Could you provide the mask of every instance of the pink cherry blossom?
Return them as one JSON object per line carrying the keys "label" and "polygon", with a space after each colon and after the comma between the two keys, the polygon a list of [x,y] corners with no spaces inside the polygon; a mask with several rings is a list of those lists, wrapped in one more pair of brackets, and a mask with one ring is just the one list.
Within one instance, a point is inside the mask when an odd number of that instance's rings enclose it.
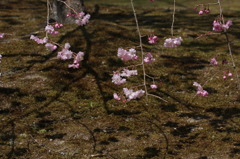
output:
{"label": "pink cherry blossom", "polygon": [[117,93],[114,93],[113,95],[114,99],[118,100],[119,102],[121,99]]}
{"label": "pink cherry blossom", "polygon": [[45,46],[48,50],[53,51],[57,49],[57,46],[53,44],[49,43],[46,43]]}
{"label": "pink cherry blossom", "polygon": [[147,53],[147,54],[144,59],[144,62],[149,63],[150,63],[154,61],[155,61],[155,57],[154,59],[151,53]]}
{"label": "pink cherry blossom", "polygon": [[214,65],[215,66],[219,65],[218,64],[218,63],[216,59],[217,58],[213,58],[210,60],[210,64]]}
{"label": "pink cherry blossom", "polygon": [[225,74],[223,77],[224,81],[227,77]]}
{"label": "pink cherry blossom", "polygon": [[204,12],[204,13],[209,14],[210,12],[210,10],[209,9],[205,9]]}
{"label": "pink cherry blossom", "polygon": [[141,90],[135,91],[135,92],[131,89],[123,88],[123,91],[127,99],[127,101],[131,101],[129,100],[140,98],[144,95],[145,91]]}
{"label": "pink cherry blossom", "polygon": [[154,35],[155,36],[149,36],[148,38],[148,42],[151,44],[153,44],[157,42],[158,38],[158,37]]}
{"label": "pink cherry blossom", "polygon": [[90,14],[86,14],[86,16],[84,12],[80,12],[77,17],[78,19],[75,20],[75,23],[81,26],[85,25],[89,22],[90,16],[91,18]]}
{"label": "pink cherry blossom", "polygon": [[71,15],[71,13],[67,13],[66,17],[70,17]]}
{"label": "pink cherry blossom", "polygon": [[50,34],[51,34],[55,31],[52,25],[48,25],[45,27],[45,31]]}
{"label": "pink cherry blossom", "polygon": [[69,43],[65,43],[64,48],[65,49],[69,49],[71,47]]}
{"label": "pink cherry blossom", "polygon": [[232,21],[230,20],[228,20],[225,25],[224,23],[222,26],[223,29],[228,30],[231,25],[232,25]]}
{"label": "pink cherry blossom", "polygon": [[117,72],[114,72],[112,79],[112,82],[117,85],[118,85],[122,84],[126,82],[126,79],[122,77],[129,77],[135,75],[139,74],[138,73],[137,70],[132,70],[124,69],[121,73]]}
{"label": "pink cherry blossom", "polygon": [[54,35],[56,35],[60,32],[56,31],[55,31],[51,34]]}
{"label": "pink cherry blossom", "polygon": [[170,38],[166,39],[164,43],[164,47],[166,47],[171,48],[176,47],[180,45],[182,44],[180,43],[184,40],[180,37],[176,38]]}
{"label": "pink cherry blossom", "polygon": [[79,68],[80,64],[78,63],[72,63],[74,64],[70,64],[69,63],[68,68]]}
{"label": "pink cherry blossom", "polygon": [[0,39],[4,38],[5,34],[6,33],[0,33]]}
{"label": "pink cherry blossom", "polygon": [[231,77],[232,75],[231,71],[230,73],[229,71],[228,76]]}
{"label": "pink cherry blossom", "polygon": [[54,27],[52,25],[48,25],[45,27],[45,31],[49,34],[53,35],[57,35],[59,32],[54,30]]}
{"label": "pink cherry blossom", "polygon": [[203,9],[202,11],[201,9],[198,14],[201,15],[205,14],[204,13]]}
{"label": "pink cherry blossom", "polygon": [[112,82],[117,85],[120,85],[126,82],[126,79],[125,79],[121,77],[119,72],[114,72],[112,79]]}
{"label": "pink cherry blossom", "polygon": [[63,49],[61,50],[63,51],[58,52],[57,58],[62,59],[60,60],[65,60],[73,58],[72,57],[73,52],[69,50],[70,46],[70,44],[69,43],[65,43],[65,45]]}
{"label": "pink cherry blossom", "polygon": [[120,59],[121,57],[121,60],[126,61],[133,60],[137,60],[138,58],[138,56],[136,54],[136,50],[132,48],[130,49],[128,50],[130,51],[128,51],[124,49],[120,48],[119,47],[118,52],[117,54]]}
{"label": "pink cherry blossom", "polygon": [[203,90],[202,86],[196,82],[194,82],[193,85],[197,87],[197,95],[200,96],[204,96],[202,97],[208,96],[208,92],[205,90]]}
{"label": "pink cherry blossom", "polygon": [[44,39],[40,39],[36,36],[32,35],[31,34],[30,39],[33,40],[39,44],[42,44],[47,43],[48,39],[47,37],[42,38]]}
{"label": "pink cherry blossom", "polygon": [[71,68],[79,68],[80,64],[79,64],[84,58],[84,52],[78,52],[76,56],[74,58],[73,64],[69,64],[68,67]]}
{"label": "pink cherry blossom", "polygon": [[63,24],[59,23],[55,23],[54,26],[55,28],[59,28],[63,27]]}
{"label": "pink cherry blossom", "polygon": [[89,22],[90,16],[91,18],[90,14],[88,14],[84,16],[82,20],[82,24],[85,25]]}
{"label": "pink cherry blossom", "polygon": [[157,89],[159,87],[155,84],[152,84],[150,85],[151,89]]}
{"label": "pink cherry blossom", "polygon": [[83,59],[84,55],[84,52],[78,52],[74,59],[74,63],[78,63],[81,62],[84,58]]}
{"label": "pink cherry blossom", "polygon": [[226,24],[223,24],[217,20],[214,20],[213,25],[213,30],[217,32],[221,32],[223,30],[228,30],[231,25],[232,25],[232,21],[230,20],[227,21]]}
{"label": "pink cherry blossom", "polygon": [[124,69],[120,75],[123,77],[129,77],[134,75],[138,75],[138,74],[137,70],[132,70]]}
{"label": "pink cherry blossom", "polygon": [[220,32],[222,31],[222,26],[219,21],[215,20],[214,19],[213,26],[213,31]]}
{"label": "pink cherry blossom", "polygon": [[78,12],[78,16],[79,18],[83,18],[85,14],[84,12],[80,12],[79,14]]}
{"label": "pink cherry blossom", "polygon": [[202,91],[197,91],[197,95],[200,96],[204,96],[202,97],[208,96],[208,92],[205,90],[200,90]]}
{"label": "pink cherry blossom", "polygon": [[126,81],[126,79],[122,77],[128,77],[133,76],[138,74],[137,70],[129,70],[126,68],[120,73],[119,71],[115,72],[114,73],[112,78],[112,82],[115,84],[119,85],[125,83]]}

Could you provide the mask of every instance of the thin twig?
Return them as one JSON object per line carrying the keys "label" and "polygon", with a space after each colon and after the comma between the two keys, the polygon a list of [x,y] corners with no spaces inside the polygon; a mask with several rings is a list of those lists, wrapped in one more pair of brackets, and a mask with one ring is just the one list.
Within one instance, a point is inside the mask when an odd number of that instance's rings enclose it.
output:
{"label": "thin twig", "polygon": [[78,14],[76,10],[70,6],[65,2],[61,0],[56,0],[63,3],[70,9],[77,15]]}
{"label": "thin twig", "polygon": [[174,28],[175,16],[176,4],[176,0],[174,0],[173,11],[173,16],[172,14],[173,19],[172,20],[171,31],[171,35],[174,36],[173,31],[174,33]]}
{"label": "thin twig", "polygon": [[[49,25],[50,13],[49,9],[50,5],[49,0],[47,0],[47,25]],[[48,33],[46,31],[46,36],[48,39]]]}
{"label": "thin twig", "polygon": [[223,12],[221,4],[221,0],[217,0],[217,2],[219,6],[219,15],[222,20],[223,24],[225,23],[224,20],[223,16]]}
{"label": "thin twig", "polygon": [[238,74],[234,60],[233,54],[232,53],[231,44],[229,40],[228,34],[229,33],[225,32],[225,35],[227,42],[229,53],[232,63],[232,66],[235,72],[237,78],[238,88],[240,88],[239,74]]}
{"label": "thin twig", "polygon": [[168,101],[156,95],[148,93],[147,95],[150,96],[152,96],[161,100],[165,102],[169,102]]}

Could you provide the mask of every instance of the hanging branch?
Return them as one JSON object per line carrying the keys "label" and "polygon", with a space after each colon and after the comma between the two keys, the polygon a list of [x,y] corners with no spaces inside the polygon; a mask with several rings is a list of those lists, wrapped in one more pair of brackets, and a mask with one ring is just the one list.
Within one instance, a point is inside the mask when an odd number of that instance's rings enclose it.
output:
{"label": "hanging branch", "polygon": [[[150,76],[146,74],[146,71],[144,63],[144,54],[145,56],[143,49],[142,40],[142,36],[140,30],[138,21],[136,11],[135,9],[133,0],[131,0],[131,4],[134,16],[135,21],[138,34],[139,38],[139,45],[141,52],[141,61],[142,59],[141,63],[143,72],[143,83],[145,90],[146,96],[146,100],[148,103],[148,96],[152,96],[159,99],[165,101],[163,102],[167,102],[167,101],[160,97],[156,95],[148,93],[146,82],[146,77],[148,77]],[[175,3],[175,1],[176,0],[174,0],[174,5]],[[174,9],[175,8],[175,4],[174,6]],[[173,29],[173,24],[172,27]],[[175,9],[174,10],[175,13]],[[152,78],[151,76],[150,78]],[[172,32],[173,34],[173,31]]]}
{"label": "hanging branch", "polygon": [[176,0],[174,0],[173,9],[172,21],[171,30],[171,35],[174,36],[174,32],[173,34],[174,31],[174,28],[175,16],[176,4]]}
{"label": "hanging branch", "polygon": [[[230,42],[228,34],[226,30],[224,30],[224,34],[227,42],[228,51],[231,59],[233,70],[234,68],[235,73],[237,78],[238,88],[240,88],[240,84],[239,81],[240,83],[239,79],[239,75],[237,71],[236,66],[232,52],[231,46],[231,42]],[[219,15],[223,23],[224,25],[225,23],[223,14],[223,10],[221,4],[221,0],[217,0],[217,2],[219,6]]]}
{"label": "hanging branch", "polygon": [[139,38],[139,44],[141,52],[141,60],[143,61],[141,61],[143,73],[143,84],[145,89],[146,97],[147,102],[148,100],[148,92],[146,84],[146,74],[144,62],[144,53],[142,43],[142,36],[140,30],[138,21],[136,11],[134,7],[134,5],[133,0],[131,0],[131,4],[135,20],[138,34]]}

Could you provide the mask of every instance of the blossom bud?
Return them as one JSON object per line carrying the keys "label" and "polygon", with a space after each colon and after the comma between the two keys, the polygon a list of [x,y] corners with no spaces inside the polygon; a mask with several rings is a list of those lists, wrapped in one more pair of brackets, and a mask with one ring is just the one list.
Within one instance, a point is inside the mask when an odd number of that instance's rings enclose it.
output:
{"label": "blossom bud", "polygon": [[205,9],[204,12],[205,13],[207,14],[211,12],[210,11],[209,9]]}
{"label": "blossom bud", "polygon": [[0,39],[4,38],[5,34],[4,33],[0,33]]}
{"label": "blossom bud", "polygon": [[157,89],[158,88],[156,84],[153,84],[149,86],[153,89]]}
{"label": "blossom bud", "polygon": [[71,13],[69,13],[65,16],[68,17],[72,16],[71,15]]}
{"label": "blossom bud", "polygon": [[204,11],[202,10],[200,10],[198,14],[201,15],[203,15]]}

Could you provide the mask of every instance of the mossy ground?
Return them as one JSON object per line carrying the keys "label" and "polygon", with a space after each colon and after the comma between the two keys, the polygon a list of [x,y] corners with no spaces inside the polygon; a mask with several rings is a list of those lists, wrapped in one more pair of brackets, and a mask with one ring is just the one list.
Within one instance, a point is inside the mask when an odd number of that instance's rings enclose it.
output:
{"label": "mossy ground", "polygon": [[[236,77],[231,65],[215,67],[209,65],[209,59],[215,56],[220,60],[225,59],[229,60],[228,51],[223,35],[213,35],[197,39],[197,34],[206,33],[212,29],[212,21],[218,15],[215,8],[209,16],[198,16],[194,10],[193,2],[178,1],[175,28],[175,35],[183,37],[184,41],[180,47],[172,49],[162,48],[164,39],[170,36],[172,2],[167,1],[143,2],[136,4],[139,21],[144,42],[144,51],[153,53],[157,60],[152,64],[147,65],[147,70],[150,74],[161,78],[157,82],[159,88],[153,93],[168,101],[167,103],[150,97],[149,104],[145,104],[144,98],[126,103],[118,102],[112,99],[113,92],[120,92],[122,88],[111,84],[112,73],[118,68],[132,63],[123,64],[116,56],[117,49],[121,47],[125,48],[139,45],[133,15],[128,1],[103,1],[99,3],[93,0],[86,2],[86,7],[92,15],[91,22],[84,28],[73,25],[66,25],[54,39],[62,44],[69,42],[72,46],[73,51],[82,51],[86,52],[85,60],[81,68],[77,70],[68,69],[67,65],[71,62],[56,59],[56,52],[48,52],[42,45],[38,45],[29,39],[30,35],[44,28],[46,19],[45,1],[26,0],[20,1],[12,0],[0,2],[0,32],[12,33],[0,42],[0,52],[3,56],[1,67],[2,76],[0,86],[0,158],[27,158],[31,159],[44,158],[48,159],[65,158],[73,158],[82,159],[86,158],[121,159],[160,158],[215,159],[240,158],[240,97]],[[234,24],[229,31],[238,73],[240,68],[239,43],[239,13],[236,9],[240,2],[236,0],[224,5],[225,18],[233,20]],[[194,81],[207,84],[203,87],[210,93],[207,98],[195,97],[196,89],[192,85]],[[147,40],[147,35],[152,32],[160,38],[160,42],[156,45],[148,45]],[[138,85],[143,82],[141,78],[130,78],[128,86]],[[230,70],[234,75],[233,79],[222,80],[223,72]]]}

